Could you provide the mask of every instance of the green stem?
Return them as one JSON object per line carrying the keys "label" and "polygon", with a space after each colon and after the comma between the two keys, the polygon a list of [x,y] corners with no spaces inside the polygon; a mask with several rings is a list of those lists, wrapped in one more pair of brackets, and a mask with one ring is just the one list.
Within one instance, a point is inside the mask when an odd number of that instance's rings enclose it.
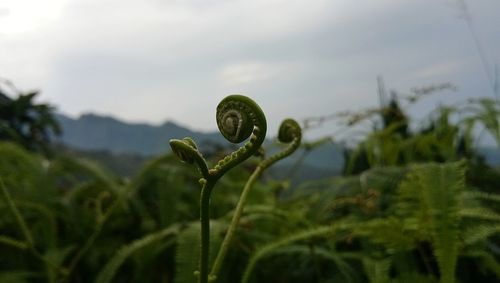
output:
{"label": "green stem", "polygon": [[251,188],[264,169],[262,166],[258,166],[248,180],[245,185],[238,202],[231,222],[227,232],[218,253],[212,268],[210,276],[215,278],[219,272],[232,240],[242,214],[245,203],[249,192]]}
{"label": "green stem", "polygon": [[17,248],[18,249],[25,250],[29,248],[27,244],[24,242],[11,238],[6,236],[0,235],[0,243],[3,244],[13,247]]}
{"label": "green stem", "polygon": [[64,282],[68,282],[70,279],[70,277],[79,262],[83,256],[91,247],[92,246],[99,235],[101,230],[102,230],[102,226],[99,225],[94,231],[90,237],[87,240],[84,245],[78,252],[75,257],[73,257],[67,269],[68,270],[67,275],[63,281]]}
{"label": "green stem", "polygon": [[54,270],[59,273],[64,273],[64,271],[41,254],[37,250],[35,246],[32,234],[28,228],[24,220],[11,197],[9,192],[5,186],[1,178],[0,179],[0,189],[1,193],[5,200],[11,212],[14,216],[18,226],[19,226],[26,241],[25,243],[33,255],[38,259],[46,264],[50,268]]}
{"label": "green stem", "polygon": [[5,199],[8,206],[10,210],[14,216],[17,223],[20,228],[27,243],[30,248],[30,249],[34,247],[34,243],[32,235],[27,226],[25,222],[13,201],[9,193],[2,180],[0,178],[0,187],[2,194]]}
{"label": "green stem", "polygon": [[215,181],[209,179],[204,183],[201,191],[200,210],[201,232],[200,262],[199,280],[197,281],[200,283],[208,283],[208,273],[209,255],[210,233],[210,214],[209,210],[210,198],[211,192],[215,184]]}
{"label": "green stem", "polygon": [[104,214],[101,219],[97,220],[97,224],[93,232],[82,247],[72,259],[67,270],[65,278],[61,282],[68,282],[72,274],[76,268],[78,264],[83,257],[90,249],[92,247],[102,231],[104,225],[110,217],[116,208],[124,199],[126,194],[122,192],[118,196],[116,200],[115,200]]}

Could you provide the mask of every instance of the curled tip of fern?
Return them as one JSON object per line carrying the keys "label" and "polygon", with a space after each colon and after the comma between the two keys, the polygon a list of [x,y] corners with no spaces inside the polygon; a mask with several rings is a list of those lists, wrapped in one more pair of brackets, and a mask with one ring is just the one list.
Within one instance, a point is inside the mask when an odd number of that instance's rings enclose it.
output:
{"label": "curled tip of fern", "polygon": [[195,156],[200,154],[195,143],[191,138],[187,137],[181,140],[175,139],[170,140],[170,145],[173,152],[180,160],[187,163],[192,164],[195,162]]}
{"label": "curled tip of fern", "polygon": [[288,143],[288,146],[283,150],[262,161],[260,165],[263,168],[267,168],[276,162],[290,155],[297,150],[300,145],[302,137],[302,131],[300,126],[295,120],[291,119],[285,119],[282,123],[279,129],[278,136],[278,140],[284,143]]}
{"label": "curled tip of fern", "polygon": [[302,133],[301,127],[300,126],[295,120],[291,119],[285,119],[282,123],[279,129],[278,136],[278,140],[281,142],[285,143],[289,143],[296,139],[301,139]]}
{"label": "curled tip of fern", "polygon": [[192,164],[196,163],[198,166],[201,173],[205,179],[209,174],[206,162],[202,155],[198,150],[196,143],[190,138],[186,137],[181,140],[175,139],[170,140],[170,145],[173,152],[180,160],[187,163]]}
{"label": "curled tip of fern", "polygon": [[265,134],[266,126],[267,128],[265,117],[260,107],[251,99],[245,96],[239,95],[230,95],[222,100],[217,107],[216,119],[219,130],[224,137],[229,141],[233,143],[239,143],[249,138],[252,134],[259,135],[260,132]]}

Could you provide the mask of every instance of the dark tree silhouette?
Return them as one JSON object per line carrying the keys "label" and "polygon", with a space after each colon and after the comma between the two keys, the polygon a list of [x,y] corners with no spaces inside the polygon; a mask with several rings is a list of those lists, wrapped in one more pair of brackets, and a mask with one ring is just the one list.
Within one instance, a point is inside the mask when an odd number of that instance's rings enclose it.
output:
{"label": "dark tree silhouette", "polygon": [[54,107],[48,104],[38,104],[34,101],[39,92],[35,91],[29,92],[25,94],[17,91],[18,97],[14,99],[10,97],[0,88],[0,140],[6,140],[15,142],[32,151],[40,152],[47,154],[50,152],[49,147],[52,135],[59,135],[61,131],[60,125],[53,115]]}

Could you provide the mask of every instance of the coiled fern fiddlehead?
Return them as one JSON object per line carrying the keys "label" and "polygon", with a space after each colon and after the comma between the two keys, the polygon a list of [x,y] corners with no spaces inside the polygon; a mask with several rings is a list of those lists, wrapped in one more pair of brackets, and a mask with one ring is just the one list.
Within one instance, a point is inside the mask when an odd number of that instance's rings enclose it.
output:
{"label": "coiled fern fiddlehead", "polygon": [[[240,95],[230,95],[222,100],[217,107],[216,119],[219,130],[226,139],[233,143],[239,143],[251,138],[244,145],[218,162],[213,169],[208,169],[206,161],[198,150],[194,141],[188,137],[181,140],[174,139],[170,141],[170,145],[174,154],[183,161],[191,164],[196,163],[202,175],[200,182],[202,187],[200,201],[201,242],[199,274],[199,278],[198,282],[203,283],[209,282],[208,269],[209,251],[210,219],[209,211],[210,195],[217,181],[228,171],[253,155],[260,147],[264,141],[267,129],[267,124],[265,116],[262,110],[254,101],[247,97]],[[211,278],[210,282],[216,279]]]}
{"label": "coiled fern fiddlehead", "polygon": [[300,126],[294,119],[285,119],[280,126],[278,133],[278,141],[289,145],[286,148],[279,152],[260,162],[248,180],[241,194],[228,230],[213,265],[210,275],[212,278],[216,278],[228,250],[241,216],[248,194],[256,180],[263,172],[265,170],[278,161],[292,154],[300,145],[302,137],[302,131]]}

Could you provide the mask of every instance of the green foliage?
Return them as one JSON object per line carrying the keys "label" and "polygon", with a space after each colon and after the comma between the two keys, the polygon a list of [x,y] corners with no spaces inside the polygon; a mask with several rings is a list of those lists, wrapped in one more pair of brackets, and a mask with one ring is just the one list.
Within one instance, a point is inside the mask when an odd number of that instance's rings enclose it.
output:
{"label": "green foliage", "polygon": [[178,238],[176,258],[176,273],[175,282],[179,283],[186,282],[192,282],[196,280],[195,272],[199,267],[199,250],[193,247],[200,242],[200,226],[196,223],[190,223],[188,227],[182,231]]}
{"label": "green foliage", "polygon": [[2,168],[1,177],[7,188],[11,188],[13,196],[21,196],[33,200],[39,198],[44,198],[46,194],[50,192],[40,192],[38,185],[48,181],[45,177],[45,171],[42,164],[42,160],[39,156],[31,155],[17,145],[5,142],[0,142],[0,168]]}
{"label": "green foliage", "polygon": [[[211,273],[217,282],[385,282],[498,282],[500,278],[500,255],[498,251],[500,224],[499,193],[500,171],[481,162],[473,147],[471,126],[481,126],[494,137],[495,130],[496,102],[476,99],[470,103],[436,111],[424,127],[411,131],[410,122],[397,104],[387,113],[384,128],[372,131],[360,145],[367,163],[345,176],[336,176],[294,185],[289,179],[275,180],[263,171],[299,144],[300,133],[296,133],[283,150],[265,159],[259,148],[260,160],[256,159],[244,166],[236,166],[231,156],[224,161],[192,155],[198,147],[190,140],[179,140],[183,159],[207,166],[201,170],[205,180],[217,177],[217,193],[211,196],[209,246],[206,265],[214,267],[218,253],[217,248],[227,244],[220,271]],[[3,142],[0,146],[0,178],[3,182],[0,206],[0,282],[131,282],[195,282],[199,270],[201,228],[199,224],[200,192],[199,174],[188,165],[179,163],[173,155],[157,157],[144,165],[137,175],[127,179],[117,177],[89,160],[64,155],[49,159],[15,144]],[[455,120],[458,112],[469,119]],[[208,164],[216,164],[212,174]],[[225,239],[233,228],[230,241]],[[229,164],[232,170],[221,169]]]}
{"label": "green foliage", "polygon": [[474,136],[475,131],[488,132],[500,146],[500,103],[492,99],[472,99],[463,104],[459,104],[451,106],[441,106],[431,112],[426,119],[417,125],[413,131],[409,131],[409,122],[407,116],[401,109],[399,100],[394,95],[389,104],[375,110],[371,109],[361,113],[349,113],[347,123],[358,124],[370,119],[382,121],[382,127],[376,128],[371,132],[353,149],[347,149],[344,173],[349,174],[358,174],[367,169],[376,166],[401,166],[415,162],[437,162],[456,161],[462,158],[467,158],[476,162],[479,156],[473,149],[475,145]]}
{"label": "green foliage", "polygon": [[283,246],[289,245],[293,242],[321,236],[325,237],[329,235],[332,231],[331,227],[319,227],[317,228],[304,230],[299,232],[293,233],[290,235],[259,248],[255,251],[250,259],[248,264],[243,274],[242,283],[247,283],[249,280],[253,270],[258,261],[262,258],[270,254],[275,250]]}
{"label": "green foliage", "polygon": [[[489,241],[498,236],[498,195],[480,192],[475,188],[467,187],[465,162],[442,163],[428,163],[401,168],[391,167],[371,169],[356,177],[326,180],[305,184],[295,191],[297,200],[293,204],[313,208],[307,219],[317,221],[333,220],[339,235],[346,234],[348,244],[354,242],[362,246],[357,257],[362,261],[369,279],[374,282],[431,282],[439,278],[439,282],[455,282],[457,278],[457,268],[465,263],[459,259],[468,257],[469,253],[475,249],[488,250],[492,245]],[[490,250],[481,268],[485,274],[497,274],[497,265],[493,250]]]}
{"label": "green foliage", "polygon": [[30,279],[36,277],[36,275],[31,272],[21,271],[11,271],[7,272],[1,272],[0,275],[0,282],[9,283],[27,283],[31,282]]}
{"label": "green foliage", "polygon": [[98,275],[95,283],[105,283],[112,282],[113,277],[125,260],[135,252],[147,246],[160,241],[163,241],[166,237],[177,234],[179,229],[176,224],[176,226],[171,226],[157,232],[152,233],[145,236],[140,239],[136,240],[131,243],[120,248],[120,249],[112,259],[106,264]]}
{"label": "green foliage", "polygon": [[[199,276],[199,250],[195,248],[200,242],[200,226],[198,222],[189,223],[179,236],[177,240],[176,259],[176,275],[175,282],[181,283],[184,282],[191,282],[195,281],[197,276]],[[210,246],[219,246],[222,241],[222,236],[227,227],[224,222],[212,221],[211,224]],[[209,263],[213,263],[216,254],[216,250],[211,250],[209,257]]]}
{"label": "green foliage", "polygon": [[[399,201],[400,205],[396,207],[398,213],[403,214],[408,222],[414,222],[417,226],[417,232],[422,231],[423,240],[427,240],[431,242],[433,246],[433,251],[436,257],[440,271],[441,282],[446,283],[450,283],[455,282],[455,271],[459,250],[459,226],[460,216],[459,212],[460,206],[460,198],[465,186],[465,170],[463,162],[442,165],[430,164],[413,169],[406,179],[400,186],[400,196],[403,200]],[[429,240],[426,234],[431,235]]]}
{"label": "green foliage", "polygon": [[54,108],[50,105],[46,104],[35,104],[34,101],[38,93],[37,91],[24,94],[19,92],[19,96],[15,99],[7,98],[0,90],[0,95],[3,98],[0,104],[0,140],[14,141],[26,148],[34,151],[48,153],[49,147],[49,143],[53,134],[60,134],[61,130],[59,125],[53,115]]}

